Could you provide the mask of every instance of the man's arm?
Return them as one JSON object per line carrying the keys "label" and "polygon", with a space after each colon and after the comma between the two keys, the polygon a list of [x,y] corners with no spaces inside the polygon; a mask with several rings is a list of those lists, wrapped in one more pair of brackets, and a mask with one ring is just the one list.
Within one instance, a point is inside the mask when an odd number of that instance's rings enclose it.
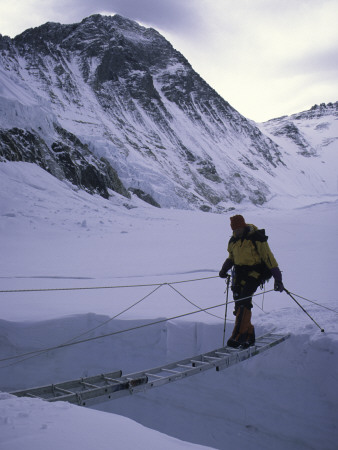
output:
{"label": "man's arm", "polygon": [[278,266],[278,264],[267,242],[257,242],[258,251],[262,259],[270,270],[273,277],[275,281],[274,288],[276,291],[283,292],[284,288],[282,280],[282,274]]}
{"label": "man's arm", "polygon": [[219,276],[222,278],[226,278],[227,274],[227,272],[231,269],[233,265],[233,261],[229,258],[227,258],[223,264],[223,265],[219,273]]}

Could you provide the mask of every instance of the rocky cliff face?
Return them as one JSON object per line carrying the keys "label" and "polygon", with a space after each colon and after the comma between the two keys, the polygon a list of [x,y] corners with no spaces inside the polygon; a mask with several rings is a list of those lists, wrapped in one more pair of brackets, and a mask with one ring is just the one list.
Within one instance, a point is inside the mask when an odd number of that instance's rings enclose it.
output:
{"label": "rocky cliff face", "polygon": [[59,178],[66,178],[74,184],[107,197],[114,191],[125,196],[136,195],[156,206],[222,211],[244,201],[262,205],[273,193],[278,170],[286,168],[282,148],[275,141],[275,136],[285,132],[297,139],[305,157],[315,153],[291,124],[268,136],[254,123],[244,118],[214,91],[192,68],[186,59],[155,30],[146,28],[120,16],[108,17],[94,15],[74,25],[47,24],[27,31],[13,39],[0,37],[0,122],[1,134],[0,153],[3,159],[18,159],[35,162]]}
{"label": "rocky cliff face", "polygon": [[86,145],[82,144],[78,138],[60,127],[56,126],[56,132],[60,139],[54,140],[49,147],[41,136],[35,132],[20,128],[14,128],[3,130],[0,129],[0,161],[22,161],[35,163],[53,175],[60,179],[67,179],[73,184],[92,193],[96,193],[105,198],[109,198],[109,194],[108,190],[110,189],[126,197],[130,198],[130,194],[124,187],[116,172],[104,158],[99,159],[92,156]]}

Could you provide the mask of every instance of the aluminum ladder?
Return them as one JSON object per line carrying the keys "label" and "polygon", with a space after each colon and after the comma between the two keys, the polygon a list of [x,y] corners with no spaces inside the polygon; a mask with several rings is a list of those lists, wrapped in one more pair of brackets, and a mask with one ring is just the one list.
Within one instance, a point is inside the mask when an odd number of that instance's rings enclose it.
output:
{"label": "aluminum ladder", "polygon": [[220,348],[213,351],[151,369],[122,376],[122,371],[117,371],[60,383],[18,391],[11,392],[14,396],[23,397],[39,398],[50,402],[65,401],[83,406],[87,406],[140,392],[172,382],[212,369],[219,371],[241,362],[259,354],[279,344],[289,338],[290,334],[283,335],[270,332],[256,339],[255,345],[246,349],[225,347]]}

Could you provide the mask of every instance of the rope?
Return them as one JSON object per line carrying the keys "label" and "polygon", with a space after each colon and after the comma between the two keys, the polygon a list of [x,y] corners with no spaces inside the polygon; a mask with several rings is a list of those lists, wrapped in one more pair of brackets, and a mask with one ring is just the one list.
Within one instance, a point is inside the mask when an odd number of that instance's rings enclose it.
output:
{"label": "rope", "polygon": [[284,286],[284,290],[294,301],[302,310],[315,324],[321,331],[321,332],[325,332],[324,330],[313,318],[305,309],[294,297]]}
{"label": "rope", "polygon": [[142,298],[131,305],[122,311],[102,323],[91,329],[90,329],[66,342],[67,343],[73,342],[75,340],[89,333],[94,331],[99,328],[105,325],[111,321],[115,319],[134,307],[143,301],[163,286],[164,285],[159,285],[149,293]]}
{"label": "rope", "polygon": [[[127,311],[131,309],[135,306],[140,303],[151,295],[161,287],[163,286],[161,285],[159,286],[158,286],[153,290],[145,296],[136,302],[119,313],[112,317],[95,327],[86,331],[80,335],[76,336],[69,340],[64,343],[66,344],[71,343],[75,340],[90,333],[103,326],[111,321],[115,319]],[[0,369],[9,367],[28,360],[41,355],[43,353],[49,352],[48,351],[48,350],[45,352],[41,351],[41,353],[30,356],[14,363],[10,364],[6,366],[0,367]]]}
{"label": "rope", "polygon": [[[62,344],[44,349],[33,351],[18,355],[1,359],[0,362],[18,359],[28,357],[10,365],[16,364],[37,356],[49,351],[64,348],[70,346],[95,340],[139,329],[184,317],[198,313],[203,312],[219,319],[224,319],[208,311],[225,305],[225,303],[205,308],[200,307],[185,296],[178,290],[171,285],[218,278],[218,276],[209,276],[200,278],[170,282],[145,284],[108,286],[88,287],[62,288],[30,289],[4,290],[0,290],[0,293],[27,292],[65,291],[80,290],[114,289],[123,288],[146,287],[156,287],[152,291],[119,313],[93,328],[88,330],[81,334]],[[120,316],[143,301],[166,284],[179,295],[192,305],[198,309],[198,310],[149,323],[126,329],[90,338],[80,340],[76,340],[89,333],[94,331]],[[336,313],[338,312],[325,306],[295,294],[292,294],[298,297]],[[242,298],[238,301],[242,301],[255,296],[263,295],[263,302],[265,293],[275,291],[273,289]],[[299,303],[292,297],[291,293],[285,289],[286,293],[300,306],[307,315],[309,315]],[[226,303],[237,303],[234,300]],[[319,327],[312,317],[309,316],[315,323]],[[256,306],[262,309],[254,302]],[[0,368],[8,367],[7,365]]]}
{"label": "rope", "polygon": [[229,276],[228,274],[226,277],[226,292],[225,290],[226,296],[225,312],[224,319],[223,336],[223,340],[222,342],[224,348],[225,342],[225,337],[226,327],[227,315],[228,303],[229,293],[229,289],[231,278],[230,274]]}
{"label": "rope", "polygon": [[38,355],[38,354],[67,347],[83,343],[100,339],[124,333],[135,330],[141,329],[146,327],[163,323],[169,321],[203,312],[220,307],[225,305],[225,302],[220,304],[190,312],[159,320],[146,324],[144,324],[126,329],[113,332],[90,338],[84,339],[78,341],[65,343],[60,345],[47,348],[39,350],[33,351],[18,355],[0,359],[0,362],[2,362],[21,358],[26,356],[33,355]]}
{"label": "rope", "polygon": [[291,294],[295,296],[311,303],[328,310],[336,313],[337,315],[338,313],[338,311],[335,310],[326,306],[320,304],[314,301],[310,300],[306,298],[296,294],[292,292],[290,292]]}
{"label": "rope", "polygon": [[[5,366],[0,367],[2,369],[10,366],[14,364],[20,363],[26,360],[40,355],[49,351],[55,350],[91,341],[115,335],[143,328],[157,324],[195,314],[201,312],[205,312],[225,305],[225,303],[205,308],[200,308],[196,305],[199,309],[195,311],[179,315],[164,319],[123,330],[102,335],[73,342],[76,337],[65,343],[39,350],[29,352],[5,358],[0,359],[0,362],[3,362],[23,358],[27,356],[29,357],[12,364]],[[145,299],[162,286],[166,284],[166,283],[160,285],[152,292],[148,294],[140,300],[136,302],[125,310],[117,315],[120,315],[127,310],[131,308]],[[245,298],[241,300],[255,296],[263,295],[260,293]],[[81,335],[82,336],[93,330],[89,330]],[[113,318],[106,320],[106,323],[113,319]],[[103,324],[98,325],[95,329],[103,325]],[[235,301],[231,301],[227,303],[235,303]],[[266,292],[274,291],[272,290]]]}
{"label": "rope", "polygon": [[[258,308],[263,312],[265,313],[263,314],[269,314],[260,306],[259,305],[259,304],[253,301],[254,305]],[[265,292],[264,292],[260,295],[264,295],[262,296],[264,297]]]}
{"label": "rope", "polygon": [[[191,301],[176,289],[174,287],[167,283],[162,283],[164,284],[159,285],[153,290],[142,298],[114,316],[93,328],[88,330],[66,342],[66,343],[71,342],[91,332],[92,332],[101,327],[120,316],[137,305],[139,304],[163,286],[167,285],[171,288],[192,305],[202,311],[202,308],[193,302]],[[205,313],[222,320],[224,319],[216,315],[208,312],[204,311]]]}
{"label": "rope", "polygon": [[[167,285],[172,289],[178,294],[182,297],[188,302],[192,305],[196,307],[201,310],[202,310],[202,308],[198,306],[198,305],[191,301],[175,288],[169,284]],[[222,320],[223,322],[223,318],[220,317],[216,315],[206,311],[204,311],[205,313]]]}
{"label": "rope", "polygon": [[264,313],[264,306],[265,292],[266,286],[264,282],[264,289],[262,301],[262,305],[261,308]]}
{"label": "rope", "polygon": [[[177,292],[181,296],[187,301],[194,306],[202,310],[198,305],[192,302],[171,285],[172,284],[178,284],[205,280],[209,279],[218,278],[218,276],[212,276],[210,277],[205,277],[194,279],[184,280],[178,281],[174,281],[170,283],[146,284],[139,285],[117,286],[95,287],[71,288],[34,289],[26,290],[1,290],[0,293],[7,292],[31,292],[56,291],[79,290],[106,289],[120,288],[137,287],[151,287],[156,286],[154,290],[153,290],[142,298],[114,316],[93,328],[88,330],[83,333],[79,335],[74,337],[65,343],[66,344],[72,343],[75,340],[90,333],[103,326],[120,316],[140,303],[151,295],[163,286],[167,285]],[[37,354],[35,354],[10,365],[2,367],[1,368],[8,367],[25,361],[41,355],[44,351],[42,351]],[[213,316],[222,320],[219,316],[207,312],[205,313]]]}
{"label": "rope", "polygon": [[[161,286],[169,283],[163,282],[165,283],[140,284],[130,285],[119,285],[107,286],[85,287],[61,288],[53,288],[31,289],[24,289],[4,290],[0,290],[0,293],[9,293],[32,292],[38,292],[61,291],[85,290],[115,289],[124,288],[146,287]],[[218,274],[217,276],[204,277],[200,278],[178,281],[169,282],[171,284],[178,284],[206,280],[210,279],[219,278]]]}
{"label": "rope", "polygon": [[[122,311],[102,323],[91,329],[90,329],[79,335],[74,337],[68,341],[65,342],[65,344],[71,343],[75,340],[90,333],[103,326],[120,316],[137,305],[143,301],[163,286],[168,285],[188,302],[201,310],[203,309],[196,304],[192,302],[171,285],[167,283],[163,283],[158,285],[149,293]],[[48,349],[44,352],[42,350],[39,354],[35,354],[26,358],[6,366],[0,367],[2,368],[9,367],[41,355],[43,353],[48,352]],[[206,311],[204,312],[222,320],[224,320],[218,316],[213,314]],[[181,283],[180,281],[175,283]],[[62,345],[64,344],[59,344]]]}

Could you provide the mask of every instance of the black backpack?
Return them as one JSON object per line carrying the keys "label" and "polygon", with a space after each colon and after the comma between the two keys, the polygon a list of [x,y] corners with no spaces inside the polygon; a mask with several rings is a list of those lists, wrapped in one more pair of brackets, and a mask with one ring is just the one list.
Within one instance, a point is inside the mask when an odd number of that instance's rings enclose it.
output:
{"label": "black backpack", "polygon": [[[257,245],[256,242],[267,242],[268,238],[265,233],[265,229],[261,229],[256,231],[250,236],[247,236],[246,239],[251,240],[254,246],[257,253],[258,253]],[[261,283],[262,285],[272,277],[272,273],[263,260],[259,265],[259,270],[258,270],[261,275],[260,279]]]}
{"label": "black backpack", "polygon": [[[260,261],[262,262],[254,266],[239,266],[243,269],[250,270],[255,270],[261,274],[259,280],[262,285],[272,277],[272,273],[264,261]],[[256,242],[267,242],[268,238],[265,233],[265,229],[257,230],[250,235],[245,235],[244,239],[250,240],[253,244],[258,255],[259,255]],[[239,238],[232,236],[229,241],[229,245],[231,242],[235,242],[241,238]]]}

